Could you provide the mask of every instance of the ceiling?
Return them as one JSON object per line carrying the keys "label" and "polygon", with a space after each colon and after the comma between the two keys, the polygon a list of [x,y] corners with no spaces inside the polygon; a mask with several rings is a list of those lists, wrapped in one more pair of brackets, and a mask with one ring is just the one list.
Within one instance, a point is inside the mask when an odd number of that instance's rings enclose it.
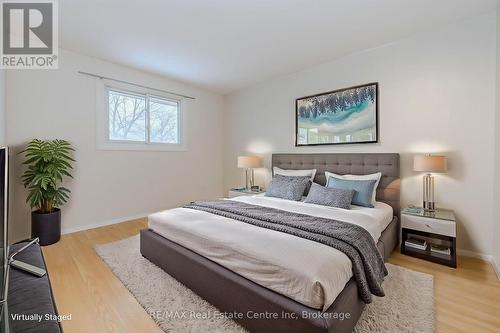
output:
{"label": "ceiling", "polygon": [[417,32],[490,11],[497,6],[495,0],[221,0],[61,0],[59,4],[60,28],[60,46],[65,49],[163,75],[200,86],[212,91],[225,94],[276,76],[297,71],[306,67],[328,61],[353,52],[381,45],[399,39]]}

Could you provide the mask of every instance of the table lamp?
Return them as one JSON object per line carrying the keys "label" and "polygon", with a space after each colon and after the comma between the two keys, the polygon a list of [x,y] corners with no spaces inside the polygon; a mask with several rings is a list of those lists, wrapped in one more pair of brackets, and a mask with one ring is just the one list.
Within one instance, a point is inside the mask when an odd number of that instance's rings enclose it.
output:
{"label": "table lamp", "polygon": [[414,155],[414,171],[422,172],[426,172],[427,174],[423,176],[423,205],[424,211],[431,212],[435,211],[434,192],[434,178],[431,173],[447,173],[447,158],[444,156],[438,156],[428,154],[424,155]]}
{"label": "table lamp", "polygon": [[249,191],[254,184],[254,168],[258,168],[261,167],[261,158],[256,156],[239,156],[237,162],[237,164],[238,168],[242,168],[246,169],[246,189]]}

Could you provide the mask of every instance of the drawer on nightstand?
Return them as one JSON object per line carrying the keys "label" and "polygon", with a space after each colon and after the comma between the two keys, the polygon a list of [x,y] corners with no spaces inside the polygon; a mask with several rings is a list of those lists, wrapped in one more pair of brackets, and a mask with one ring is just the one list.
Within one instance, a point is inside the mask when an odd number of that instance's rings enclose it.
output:
{"label": "drawer on nightstand", "polygon": [[422,231],[437,234],[453,237],[456,237],[456,223],[453,221],[444,220],[432,218],[415,216],[402,214],[402,227],[404,228]]}

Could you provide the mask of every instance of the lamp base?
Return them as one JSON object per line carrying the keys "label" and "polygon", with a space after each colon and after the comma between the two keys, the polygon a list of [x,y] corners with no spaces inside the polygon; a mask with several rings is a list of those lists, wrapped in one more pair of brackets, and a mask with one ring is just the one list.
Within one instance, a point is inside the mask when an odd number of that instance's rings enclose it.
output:
{"label": "lamp base", "polygon": [[424,211],[428,212],[432,212],[435,211],[434,192],[434,177],[430,174],[426,174],[423,178],[423,207]]}
{"label": "lamp base", "polygon": [[429,212],[434,212],[435,210],[435,202],[423,201],[423,207],[424,211]]}
{"label": "lamp base", "polygon": [[252,186],[254,186],[254,172],[253,168],[247,168],[246,171],[246,190],[251,190]]}

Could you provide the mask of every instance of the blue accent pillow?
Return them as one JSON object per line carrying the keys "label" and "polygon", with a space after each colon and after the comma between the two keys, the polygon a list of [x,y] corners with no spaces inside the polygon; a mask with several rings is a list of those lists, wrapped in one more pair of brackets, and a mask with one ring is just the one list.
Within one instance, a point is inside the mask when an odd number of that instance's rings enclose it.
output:
{"label": "blue accent pillow", "polygon": [[289,176],[275,175],[267,188],[265,196],[278,198],[296,201],[300,201],[306,188],[310,182],[310,176]]}
{"label": "blue accent pillow", "polygon": [[360,206],[368,207],[373,208],[372,200],[373,190],[377,180],[349,180],[336,178],[332,176],[328,178],[327,186],[325,187],[333,188],[349,190],[353,190],[355,191],[354,195],[352,199],[352,204]]}

